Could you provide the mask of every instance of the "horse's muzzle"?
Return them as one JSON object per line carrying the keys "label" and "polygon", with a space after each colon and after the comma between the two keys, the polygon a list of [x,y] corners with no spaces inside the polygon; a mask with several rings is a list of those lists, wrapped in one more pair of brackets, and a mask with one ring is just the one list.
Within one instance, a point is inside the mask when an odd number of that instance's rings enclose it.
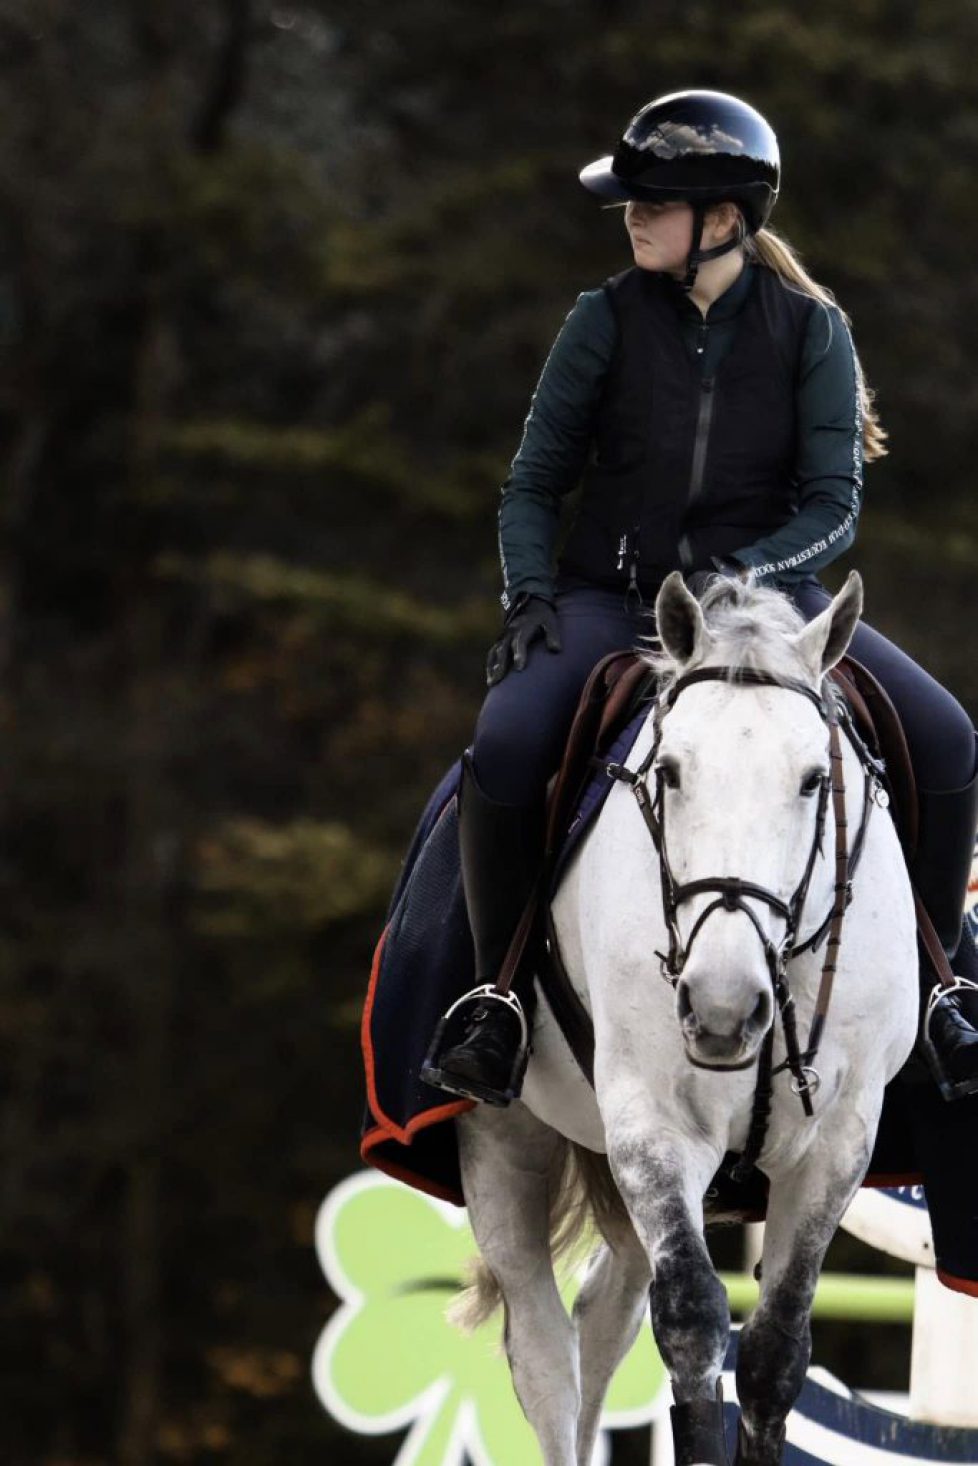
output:
{"label": "horse's muzzle", "polygon": [[756,1061],[761,1041],[773,1019],[773,997],[767,989],[759,993],[753,1009],[746,1018],[730,1020],[730,1014],[721,1015],[722,1029],[714,1016],[714,1026],[709,1026],[694,1009],[688,982],[682,978],[677,985],[677,1011],[687,1056],[696,1067],[720,1070],[738,1070],[751,1067]]}

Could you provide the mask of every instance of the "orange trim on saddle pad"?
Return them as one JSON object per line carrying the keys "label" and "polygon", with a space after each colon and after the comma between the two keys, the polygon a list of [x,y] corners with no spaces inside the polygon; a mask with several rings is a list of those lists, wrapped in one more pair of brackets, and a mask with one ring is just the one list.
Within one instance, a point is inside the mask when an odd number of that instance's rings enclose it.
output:
{"label": "orange trim on saddle pad", "polygon": [[938,1266],[935,1270],[938,1280],[948,1289],[971,1297],[978,1298],[978,1281],[959,1278]]}
{"label": "orange trim on saddle pad", "polygon": [[404,1126],[399,1125],[384,1112],[377,1094],[375,1074],[375,1062],[371,1030],[371,1020],[385,942],[390,928],[389,924],[384,928],[375,950],[361,1024],[361,1045],[366,1079],[368,1106],[379,1126],[364,1137],[361,1147],[362,1157],[384,1138],[407,1146],[419,1131],[445,1120],[451,1119],[474,1108],[476,1101],[460,1099],[435,1106],[416,1115]]}
{"label": "orange trim on saddle pad", "polygon": [[391,1138],[378,1126],[366,1134],[361,1141],[360,1152],[361,1160],[394,1179],[435,1198],[462,1207],[466,1206],[461,1192],[442,1186],[417,1172],[388,1159],[377,1149]]}
{"label": "orange trim on saddle pad", "polygon": [[867,1175],[861,1183],[861,1188],[880,1189],[886,1189],[923,1184],[923,1177],[921,1172],[910,1172],[906,1173],[872,1173]]}

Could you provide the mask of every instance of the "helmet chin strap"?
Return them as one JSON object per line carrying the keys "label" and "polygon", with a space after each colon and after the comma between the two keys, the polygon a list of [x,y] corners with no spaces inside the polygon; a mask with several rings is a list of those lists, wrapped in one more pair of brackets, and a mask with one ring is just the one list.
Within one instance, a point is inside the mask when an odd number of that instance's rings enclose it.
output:
{"label": "helmet chin strap", "polygon": [[736,229],[728,241],[705,250],[700,248],[706,209],[703,203],[696,203],[692,205],[693,221],[690,252],[687,258],[685,274],[681,282],[681,287],[687,294],[693,289],[700,264],[722,256],[739,247],[743,242],[744,232],[740,229]]}

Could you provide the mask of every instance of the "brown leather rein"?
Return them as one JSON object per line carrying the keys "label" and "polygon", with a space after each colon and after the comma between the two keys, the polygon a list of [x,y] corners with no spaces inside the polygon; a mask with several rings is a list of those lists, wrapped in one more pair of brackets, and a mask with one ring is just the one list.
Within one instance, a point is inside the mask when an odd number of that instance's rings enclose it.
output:
{"label": "brown leather rein", "polygon": [[[653,742],[647,755],[635,771],[611,762],[602,765],[609,776],[626,784],[633,791],[659,858],[664,916],[669,936],[669,953],[658,953],[664,978],[677,985],[693,945],[709,917],[717,910],[746,914],[761,942],[781,1019],[787,1056],[783,1063],[772,1068],[774,1023],[762,1043],[749,1137],[737,1169],[743,1176],[753,1166],[763,1145],[771,1103],[771,1081],[777,1073],[788,1070],[807,1117],[814,1114],[812,1099],[821,1082],[815,1064],[832,995],[845,912],[852,898],[852,879],[861,857],[873,804],[889,802],[870,759],[863,759],[864,783],[862,816],[850,853],[844,772],[839,726],[843,704],[831,686],[821,694],[803,682],[752,670],[710,666],[684,675],[662,693],[653,712]],[[815,832],[802,877],[788,900],[758,884],[733,876],[713,877],[682,883],[676,881],[668,857],[665,820],[665,769],[657,763],[664,719],[684,689],[708,681],[718,681],[730,686],[759,686],[779,688],[805,696],[814,705],[828,729],[830,770],[819,782]],[[798,938],[815,863],[822,850],[828,803],[831,796],[835,829],[835,879],[832,909],[814,933],[802,942]],[[807,949],[815,950],[827,933],[827,942],[813,1017],[805,1050],[799,1048],[794,1001],[787,982],[787,962]],[[712,892],[717,896],[699,916],[685,944],[678,930],[679,906],[693,896]],[[761,901],[786,922],[781,942],[772,942],[747,900]],[[655,795],[650,794],[648,774],[655,775]]]}

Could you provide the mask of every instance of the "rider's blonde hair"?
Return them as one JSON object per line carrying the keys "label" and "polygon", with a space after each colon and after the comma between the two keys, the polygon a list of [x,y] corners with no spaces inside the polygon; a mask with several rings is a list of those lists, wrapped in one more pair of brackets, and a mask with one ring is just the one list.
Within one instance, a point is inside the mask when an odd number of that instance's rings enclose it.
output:
{"label": "rider's blonde hair", "polygon": [[[797,253],[787,241],[772,229],[763,226],[759,231],[744,238],[743,245],[746,257],[770,269],[793,288],[809,296],[824,306],[839,309],[847,325],[851,324],[847,315],[839,306],[832,292],[817,282],[809,275]],[[857,390],[862,423],[863,456],[867,463],[883,456],[888,452],[886,445],[887,434],[881,423],[874,405],[874,393],[867,383],[857,356],[856,360]]]}

